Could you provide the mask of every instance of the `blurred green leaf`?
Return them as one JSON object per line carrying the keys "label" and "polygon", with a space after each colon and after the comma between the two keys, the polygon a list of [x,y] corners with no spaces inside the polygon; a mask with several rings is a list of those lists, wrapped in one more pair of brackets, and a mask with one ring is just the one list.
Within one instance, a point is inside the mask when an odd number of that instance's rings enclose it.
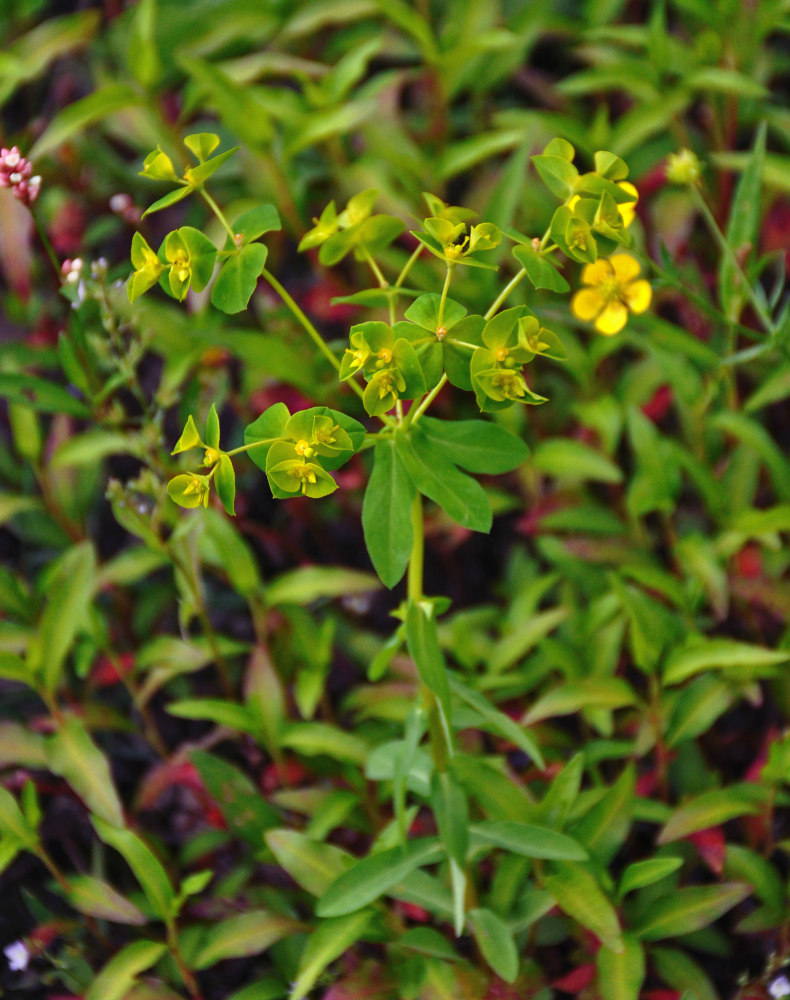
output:
{"label": "blurred green leaf", "polygon": [[127,994],[138,974],[153,966],[167,951],[166,945],[157,942],[140,940],[127,945],[112,958],[94,978],[85,994],[85,1000],[122,1000]]}
{"label": "blurred green leaf", "polygon": [[276,942],[300,929],[300,924],[286,916],[262,910],[247,912],[228,916],[209,928],[203,936],[192,965],[196,970],[204,969],[226,959],[256,955],[267,950]]}
{"label": "blurred green leaf", "polygon": [[634,928],[634,933],[642,940],[650,941],[684,935],[708,926],[751,894],[748,886],[737,883],[723,883],[711,886],[692,886],[675,890],[673,894],[653,901],[649,912]]}

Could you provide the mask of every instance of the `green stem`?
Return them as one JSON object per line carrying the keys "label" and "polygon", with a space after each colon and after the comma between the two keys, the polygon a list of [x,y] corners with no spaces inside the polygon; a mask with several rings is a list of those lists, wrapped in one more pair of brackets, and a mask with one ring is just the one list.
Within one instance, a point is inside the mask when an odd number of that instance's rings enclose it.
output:
{"label": "green stem", "polygon": [[724,257],[728,259],[740,281],[742,288],[765,331],[773,338],[776,333],[776,326],[760,301],[752,285],[747,278],[736,255],[727,241],[711,211],[698,188],[692,185],[691,190],[694,201],[708,228]]}
{"label": "green stem", "polygon": [[246,452],[254,448],[265,445],[270,445],[279,440],[283,440],[280,438],[271,438],[258,440],[231,450],[225,453],[230,457]]}
{"label": "green stem", "polygon": [[484,315],[485,320],[491,319],[512,291],[526,275],[526,270],[522,267],[502,290],[494,301]]}
{"label": "green stem", "polygon": [[227,232],[234,246],[237,246],[236,235],[228,222],[226,217],[211,195],[202,187],[198,189],[200,194],[212,210],[215,215]]}
{"label": "green stem", "polygon": [[368,250],[364,250],[365,257],[381,288],[386,288],[390,287],[380,268]]}
{"label": "green stem", "polygon": [[417,406],[412,408],[407,415],[404,422],[404,428],[412,425],[421,417],[431,404],[444,386],[448,380],[446,373],[443,373],[438,383],[421,401]]}
{"label": "green stem", "polygon": [[422,244],[418,244],[417,248],[413,252],[401,271],[393,286],[399,288],[402,284],[421,253],[423,248]]}
{"label": "green stem", "polygon": [[[267,269],[263,268],[260,275],[266,280],[277,293],[313,341],[315,345],[335,369],[338,373],[341,367],[340,362],[325,342],[318,331],[285,288]],[[349,380],[349,385],[361,398],[363,391],[356,382]]]}
{"label": "green stem", "polygon": [[417,492],[412,503],[411,514],[411,522],[413,539],[411,553],[408,566],[407,587],[407,592],[409,600],[419,601],[423,595],[424,540],[424,528],[422,502],[421,495]]}
{"label": "green stem", "polygon": [[437,323],[437,327],[442,327],[443,323],[444,313],[447,296],[451,280],[453,268],[454,265],[448,263],[447,266],[446,274],[439,305]]}
{"label": "green stem", "polygon": [[61,267],[48,236],[40,222],[35,212],[31,207],[30,212],[34,226],[58,281],[58,286],[62,281],[62,276]]}

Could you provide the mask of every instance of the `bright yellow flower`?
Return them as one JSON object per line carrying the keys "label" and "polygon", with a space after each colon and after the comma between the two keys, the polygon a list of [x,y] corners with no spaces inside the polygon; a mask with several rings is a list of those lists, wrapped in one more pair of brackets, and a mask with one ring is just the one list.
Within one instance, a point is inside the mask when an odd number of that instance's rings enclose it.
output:
{"label": "bright yellow flower", "polygon": [[618,333],[625,326],[629,311],[637,314],[645,311],[650,304],[652,293],[650,284],[645,280],[639,278],[640,264],[628,254],[618,253],[607,259],[601,258],[583,268],[581,276],[582,283],[591,287],[581,289],[574,296],[571,302],[572,313],[578,318],[585,321],[593,321],[598,332],[608,336]]}
{"label": "bright yellow flower", "polygon": [[627,228],[632,222],[635,216],[637,201],[638,203],[638,192],[636,187],[628,181],[622,181],[617,184],[625,193],[633,197],[633,201],[618,204],[618,211],[623,221],[623,225]]}

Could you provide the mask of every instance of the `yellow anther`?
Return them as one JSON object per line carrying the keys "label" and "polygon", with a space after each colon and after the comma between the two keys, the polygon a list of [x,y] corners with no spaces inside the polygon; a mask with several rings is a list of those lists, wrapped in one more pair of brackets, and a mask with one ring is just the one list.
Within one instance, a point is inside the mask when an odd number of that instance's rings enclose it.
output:
{"label": "yellow anther", "polygon": [[309,442],[305,439],[301,439],[295,443],[295,451],[300,455],[304,457],[308,457],[312,456],[314,451]]}
{"label": "yellow anther", "polygon": [[378,353],[377,357],[386,363],[391,362],[392,358],[392,351],[387,348],[382,348]]}
{"label": "yellow anther", "polygon": [[495,359],[499,362],[504,362],[507,357],[508,357],[509,351],[506,347],[501,346],[494,351]]}
{"label": "yellow anther", "polygon": [[447,331],[446,327],[441,326],[437,328],[435,335],[437,340],[442,341],[446,335]]}
{"label": "yellow anther", "polygon": [[207,447],[204,454],[204,465],[209,466],[215,464],[219,460],[220,454],[215,448]]}

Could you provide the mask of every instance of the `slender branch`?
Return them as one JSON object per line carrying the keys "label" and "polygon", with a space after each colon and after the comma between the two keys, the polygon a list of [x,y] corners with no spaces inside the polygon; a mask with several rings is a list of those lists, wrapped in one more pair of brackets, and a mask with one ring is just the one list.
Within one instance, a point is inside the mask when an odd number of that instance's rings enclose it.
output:
{"label": "slender branch", "polygon": [[202,187],[198,189],[200,194],[207,203],[228,234],[235,247],[236,245],[236,235],[223,212],[211,195]]}
{"label": "slender branch", "polygon": [[404,428],[413,425],[425,412],[448,381],[447,373],[443,373],[437,385],[422,399],[420,403],[411,409],[407,415],[404,422]]}
{"label": "slender branch", "polygon": [[526,275],[526,270],[522,267],[505,287],[501,291],[484,315],[484,319],[488,320],[492,318],[512,291]]}
{"label": "slender branch", "polygon": [[740,281],[742,288],[761,324],[770,337],[774,337],[776,333],[776,326],[757,295],[753,286],[746,276],[740,263],[732,248],[727,241],[711,211],[698,188],[691,186],[691,191],[694,202],[724,257],[728,259]]}
{"label": "slender branch", "polygon": [[399,288],[402,284],[416,261],[422,252],[423,245],[419,243],[417,247],[413,252],[401,271],[393,286]]}

